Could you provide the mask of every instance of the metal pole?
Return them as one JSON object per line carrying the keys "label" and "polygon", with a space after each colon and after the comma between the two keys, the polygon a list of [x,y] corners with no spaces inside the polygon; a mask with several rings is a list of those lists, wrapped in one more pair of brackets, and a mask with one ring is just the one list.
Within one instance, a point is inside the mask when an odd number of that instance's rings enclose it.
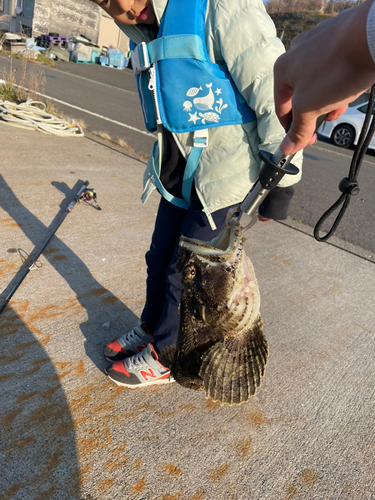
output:
{"label": "metal pole", "polygon": [[46,247],[52,238],[67,216],[71,212],[75,205],[79,200],[82,193],[86,188],[89,184],[89,181],[86,181],[82,186],[75,197],[74,200],[70,203],[61,219],[58,223],[55,228],[46,241],[35,257],[32,262],[19,281],[8,295],[6,298],[4,303],[0,309],[0,315],[6,307],[9,302],[14,294],[28,274],[31,270],[33,266],[43,252]]}

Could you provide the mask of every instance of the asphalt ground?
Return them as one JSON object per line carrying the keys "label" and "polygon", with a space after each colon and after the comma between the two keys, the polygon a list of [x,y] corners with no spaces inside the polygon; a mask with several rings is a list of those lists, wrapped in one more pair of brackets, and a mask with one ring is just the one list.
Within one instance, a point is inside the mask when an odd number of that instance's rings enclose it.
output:
{"label": "asphalt ground", "polygon": [[113,145],[93,138],[60,138],[14,128],[0,122],[2,144],[0,190],[0,290],[4,299],[23,273],[21,255],[36,254],[85,180],[96,190],[102,211],[80,202],[67,217],[34,269],[30,272],[0,317],[0,413],[0,498],[16,500],[126,500],[323,500],[372,500],[375,496],[375,373],[373,368],[375,321],[374,317],[375,265],[355,252],[316,242],[309,233],[312,229],[298,222],[296,229],[274,222],[257,224],[247,233],[246,251],[253,261],[261,292],[261,311],[270,348],[270,356],[264,381],[256,396],[241,406],[221,407],[206,400],[203,393],[190,391],[175,384],[132,390],[121,389],[104,376],[103,344],[134,326],[143,306],[145,294],[145,252],[148,248],[158,203],[156,193],[143,207],[139,201],[144,164]]}
{"label": "asphalt ground", "polygon": [[[55,105],[66,115],[84,122],[87,132],[95,132],[113,139],[124,141],[137,151],[149,154],[156,137],[146,132],[140,107],[134,77],[130,69],[118,70],[101,66],[97,64],[81,64],[67,63],[59,61],[56,69],[29,63],[26,70],[34,74],[40,72],[44,75],[44,85],[41,77],[40,93],[56,100]],[[295,187],[295,195],[290,206],[288,224],[293,225],[299,221],[309,227],[313,228],[321,216],[338,198],[341,193],[338,188],[341,179],[348,175],[353,149],[346,150],[336,147],[326,140],[320,140],[315,146],[306,148],[303,169],[302,179]],[[336,232],[340,240],[339,244],[352,245],[361,249],[361,255],[375,262],[374,214],[375,210],[375,151],[370,151],[365,156],[358,179],[360,188],[360,194],[352,198],[348,209]],[[3,72],[13,74],[16,81],[21,82],[23,71],[23,62],[0,56],[0,78]],[[328,229],[334,220],[332,216],[324,227]],[[26,87],[30,83],[26,77]]]}

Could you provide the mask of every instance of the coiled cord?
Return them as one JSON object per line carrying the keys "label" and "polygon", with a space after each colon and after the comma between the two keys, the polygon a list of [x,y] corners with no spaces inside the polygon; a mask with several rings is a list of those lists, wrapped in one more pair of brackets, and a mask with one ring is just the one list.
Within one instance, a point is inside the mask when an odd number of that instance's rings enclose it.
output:
{"label": "coiled cord", "polygon": [[47,134],[65,137],[83,137],[84,133],[82,129],[79,125],[57,117],[50,114],[45,111],[46,107],[44,103],[39,101],[28,100],[20,104],[0,100],[0,119],[12,126],[35,130],[39,130]]}

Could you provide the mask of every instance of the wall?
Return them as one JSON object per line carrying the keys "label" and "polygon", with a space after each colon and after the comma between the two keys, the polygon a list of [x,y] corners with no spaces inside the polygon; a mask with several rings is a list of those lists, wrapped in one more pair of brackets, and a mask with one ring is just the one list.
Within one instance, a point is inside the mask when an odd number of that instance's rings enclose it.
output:
{"label": "wall", "polygon": [[91,39],[93,43],[97,43],[98,39],[101,14],[98,6],[88,0],[67,0],[57,2],[52,0],[35,0],[33,27],[33,36],[55,32],[61,36],[70,37],[76,35],[81,34]]}
{"label": "wall", "polygon": [[109,15],[102,11],[102,14],[98,41],[98,45],[108,47],[111,45],[118,48],[126,55],[129,50],[129,40],[121,30],[117,26]]}

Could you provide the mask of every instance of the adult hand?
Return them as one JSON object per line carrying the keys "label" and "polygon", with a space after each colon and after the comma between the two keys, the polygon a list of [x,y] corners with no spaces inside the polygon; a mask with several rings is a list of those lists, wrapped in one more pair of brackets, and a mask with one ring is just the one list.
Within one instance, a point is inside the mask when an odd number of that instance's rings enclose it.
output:
{"label": "adult hand", "polygon": [[276,114],[285,129],[290,128],[280,147],[281,152],[290,155],[302,149],[308,144],[315,142],[314,134],[317,117],[327,113],[326,121],[333,121],[343,114],[349,104],[375,83],[375,67],[367,43],[366,24],[368,12],[374,0],[368,0],[360,6],[347,10],[294,39],[290,50],[281,56],[276,62],[274,69],[274,90]]}

